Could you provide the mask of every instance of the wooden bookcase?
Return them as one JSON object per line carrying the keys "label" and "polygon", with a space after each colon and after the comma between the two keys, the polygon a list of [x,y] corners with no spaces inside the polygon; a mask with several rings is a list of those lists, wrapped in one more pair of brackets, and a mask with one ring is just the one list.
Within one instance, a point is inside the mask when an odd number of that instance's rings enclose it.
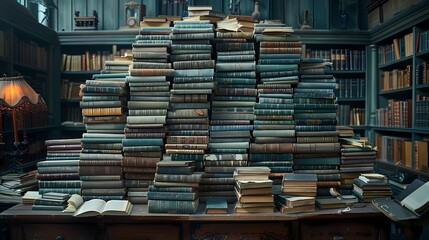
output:
{"label": "wooden bookcase", "polygon": [[114,55],[119,55],[127,50],[131,50],[131,44],[135,41],[135,37],[138,33],[137,28],[136,30],[118,31],[105,31],[101,30],[95,31],[86,31],[58,32],[59,41],[61,46],[61,77],[60,84],[62,93],[60,97],[61,105],[61,114],[62,132],[63,136],[80,137],[84,130],[82,119],[81,111],[79,104],[81,98],[79,95],[79,86],[84,83],[86,79],[91,79],[93,74],[99,74],[103,68],[104,61],[112,59]]}
{"label": "wooden bookcase", "polygon": [[371,94],[370,125],[373,145],[378,147],[379,153],[378,170],[386,174],[402,183],[406,183],[417,177],[429,179],[428,166],[429,123],[425,122],[427,118],[427,100],[419,101],[424,96],[429,96],[429,85],[419,80],[423,72],[423,63],[427,62],[429,58],[428,50],[422,50],[422,39],[429,23],[429,5],[421,3],[409,8],[382,25],[371,30],[372,44],[370,48],[371,68]]}
{"label": "wooden bookcase", "polygon": [[[26,114],[25,118],[25,124],[22,119],[19,127],[20,131],[19,135],[21,141],[22,139],[24,124],[27,133],[27,138],[30,142],[29,149],[29,154],[24,156],[21,162],[24,169],[34,169],[36,162],[44,157],[44,140],[56,136],[56,130],[59,125],[55,114],[58,110],[57,100],[58,96],[54,90],[58,88],[55,80],[58,73],[58,67],[56,63],[56,58],[59,49],[58,38],[56,32],[38,23],[36,19],[21,5],[15,1],[1,1],[0,6],[0,40],[1,44],[0,49],[0,72],[2,76],[23,76],[29,85],[38,93],[42,95],[48,107],[48,112],[33,114]],[[3,115],[3,132],[5,144],[4,150],[9,151],[13,149],[13,134],[11,116]],[[5,163],[6,161],[2,161],[1,172],[10,170]]]}
{"label": "wooden bookcase", "polygon": [[305,57],[320,57],[329,59],[332,63],[332,68],[325,74],[332,74],[337,80],[338,88],[336,94],[339,107],[338,110],[338,125],[345,125],[353,128],[355,133],[366,137],[368,116],[366,96],[367,88],[367,49],[370,43],[370,36],[368,31],[333,31],[311,30],[307,31],[301,30],[297,30],[305,46]]}

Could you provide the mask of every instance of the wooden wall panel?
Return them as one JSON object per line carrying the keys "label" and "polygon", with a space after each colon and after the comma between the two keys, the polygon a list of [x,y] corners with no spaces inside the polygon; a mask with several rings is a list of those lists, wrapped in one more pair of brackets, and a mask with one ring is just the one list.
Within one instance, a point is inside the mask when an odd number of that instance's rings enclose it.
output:
{"label": "wooden wall panel", "polygon": [[313,27],[315,29],[329,29],[330,17],[330,9],[329,0],[316,0],[312,3],[314,3],[313,10],[313,14],[314,18]]}
{"label": "wooden wall panel", "polygon": [[73,0],[73,8],[72,10],[73,12],[78,11],[80,12],[80,16],[92,16],[92,10],[88,10],[87,7],[87,0]]}
{"label": "wooden wall panel", "polygon": [[113,30],[118,29],[119,16],[119,12],[118,7],[119,4],[117,0],[105,0],[104,3],[103,18],[99,20],[103,22],[103,29],[106,30]]}
{"label": "wooden wall panel", "polygon": [[57,31],[72,31],[72,20],[74,16],[73,14],[72,5],[72,0],[57,0],[56,4],[58,8],[57,13],[57,22],[56,27],[57,25]]}

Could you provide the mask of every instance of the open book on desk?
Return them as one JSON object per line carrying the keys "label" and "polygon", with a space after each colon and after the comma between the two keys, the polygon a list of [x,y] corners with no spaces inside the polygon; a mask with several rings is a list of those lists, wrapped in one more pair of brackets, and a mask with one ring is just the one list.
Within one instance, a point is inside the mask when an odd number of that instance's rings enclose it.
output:
{"label": "open book on desk", "polygon": [[377,198],[372,201],[373,205],[382,212],[393,221],[401,221],[408,220],[417,219],[426,212],[429,208],[429,182],[424,182],[416,178],[407,188],[397,195],[394,199],[386,198]]}
{"label": "open book on desk", "polygon": [[92,200],[85,201],[76,211],[73,216],[80,217],[86,217],[102,215],[114,215],[123,216],[130,215],[133,205],[127,200],[113,200],[105,201],[101,199],[90,199]]}

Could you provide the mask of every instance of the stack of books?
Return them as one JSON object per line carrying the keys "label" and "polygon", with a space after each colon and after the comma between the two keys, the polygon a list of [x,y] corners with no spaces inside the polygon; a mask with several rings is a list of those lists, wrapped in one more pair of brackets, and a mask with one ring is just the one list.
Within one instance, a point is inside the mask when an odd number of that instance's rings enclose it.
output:
{"label": "stack of books", "polygon": [[204,158],[204,172],[202,176],[200,190],[200,201],[205,202],[211,198],[221,198],[225,199],[229,203],[235,203],[236,199],[234,190],[235,182],[233,176],[236,167],[241,166],[247,166],[248,158],[248,153],[213,153],[211,154],[206,154]]}
{"label": "stack of books", "polygon": [[281,213],[285,213],[289,214],[296,213],[311,212],[315,211],[315,197],[313,196],[296,196],[290,195],[278,194],[274,196],[275,202],[275,204],[277,208]]}
{"label": "stack of books", "polygon": [[125,79],[128,73],[111,73],[109,74],[94,74],[92,80],[87,80],[82,90],[83,96],[80,105],[82,109],[83,120],[85,124],[86,133],[83,133],[82,144],[82,152],[80,156],[79,167],[79,174],[82,181],[82,196],[85,201],[94,198],[101,198],[106,200],[115,199],[122,199],[126,193],[123,180],[122,165],[122,141],[125,137],[124,130],[126,122],[128,89]]}
{"label": "stack of books", "polygon": [[358,197],[361,202],[372,202],[373,199],[378,198],[391,198],[392,192],[386,176],[381,174],[375,173],[362,173],[359,177],[354,180],[353,189],[353,193]]}
{"label": "stack of books", "polygon": [[336,131],[337,119],[337,108],[336,97],[334,91],[337,85],[335,78],[331,75],[326,75],[325,70],[329,69],[331,63],[319,58],[307,58],[302,60],[301,67],[301,78],[294,93],[295,113],[296,131],[297,141],[294,158],[294,172],[301,173],[314,173],[318,174],[318,187],[319,195],[329,195],[329,188],[338,188],[340,185],[340,177],[339,173],[340,157],[339,158],[340,146],[338,139],[339,132]]}
{"label": "stack of books", "polygon": [[173,63],[174,73],[173,85],[170,91],[170,107],[167,114],[167,120],[169,132],[167,137],[172,137],[181,140],[165,144],[166,153],[173,161],[178,160],[190,160],[195,161],[196,171],[202,171],[203,165],[203,158],[208,146],[208,133],[209,111],[210,106],[209,97],[213,90],[214,86],[213,78],[214,76],[214,62],[211,57],[212,47],[209,40],[214,38],[213,25],[208,21],[175,21],[173,31],[170,35],[172,40],[171,51],[171,59]]}
{"label": "stack of books", "polygon": [[188,17],[184,17],[183,20],[186,21],[196,21],[207,20],[211,22],[211,23],[215,23],[223,19],[225,16],[222,12],[214,11],[212,6],[188,6]]}
{"label": "stack of books", "polygon": [[143,21],[140,22],[139,25],[141,28],[152,27],[168,27],[171,25],[171,21],[168,20],[166,16],[160,16],[156,17],[143,17]]}
{"label": "stack of books", "polygon": [[157,170],[153,184],[149,187],[148,196],[148,213],[164,213],[187,214],[195,214],[199,205],[199,198],[198,189],[201,179],[201,173],[194,172],[195,168],[194,161],[175,161],[163,160],[157,163]]}
{"label": "stack of books", "polygon": [[32,207],[32,210],[53,210],[60,211],[64,210],[67,206],[67,201],[70,197],[70,195],[69,194],[61,193],[56,193],[48,192],[43,194],[42,193],[42,197],[35,199],[34,203]]}
{"label": "stack of books", "polygon": [[317,193],[317,186],[318,178],[316,174],[304,174],[288,173],[283,175],[282,186],[281,190],[282,194],[297,196],[304,196],[315,197]]}
{"label": "stack of books", "polygon": [[218,39],[227,38],[236,38],[249,39],[249,40],[253,39],[253,35],[254,25],[252,16],[238,15],[229,15],[223,20],[217,22],[216,35]]}
{"label": "stack of books", "polygon": [[169,62],[169,54],[171,43],[169,35],[172,31],[172,27],[166,27],[142,27],[136,37],[136,42],[132,44],[133,48],[133,62],[131,66],[130,75],[125,79],[130,88],[130,99],[128,102],[128,114],[123,143],[124,148],[123,169],[125,181],[125,185],[127,188],[127,199],[132,203],[147,203],[147,194],[149,185],[152,183],[156,169],[156,163],[161,160],[164,148],[164,144],[167,130],[166,125],[167,109],[169,108],[170,88],[170,78],[175,73]]}
{"label": "stack of books", "polygon": [[340,167],[341,179],[341,190],[350,192],[347,194],[352,194],[354,179],[359,177],[360,173],[370,173],[374,172],[374,164],[376,160],[376,151],[374,150],[366,139],[346,138],[340,137],[341,149],[341,163]]}
{"label": "stack of books", "polygon": [[270,169],[267,167],[237,167],[234,172],[235,188],[235,193],[237,198],[237,202],[234,209],[238,213],[253,213],[270,212],[274,212],[274,198],[271,190],[272,188],[272,182],[269,178]]}
{"label": "stack of books", "polygon": [[31,171],[27,173],[16,173],[12,172],[1,176],[0,193],[0,198],[7,200],[11,202],[20,202],[19,198],[28,191],[37,190],[38,185],[38,181],[36,178],[37,171]]}
{"label": "stack of books", "polygon": [[[266,35],[265,31],[271,29],[269,24],[256,24],[262,31],[254,36],[259,45],[259,58],[257,66],[257,71],[261,82],[257,85],[258,99],[254,112],[255,116],[253,133],[254,141],[251,146],[250,153],[250,166],[267,166],[271,168],[271,177],[274,181],[274,185],[280,186],[282,177],[284,173],[292,172],[293,148],[293,144],[295,141],[295,123],[294,119],[293,90],[294,85],[298,82],[298,65],[300,61],[301,53],[301,43],[296,35],[292,36],[287,35],[276,36]],[[291,28],[281,25],[280,30],[293,31]]]}
{"label": "stack of books", "polygon": [[104,68],[99,72],[103,74],[114,73],[128,73],[130,65],[131,65],[132,61],[131,55],[130,57],[121,57],[123,58],[116,57],[116,60],[108,60],[104,61]]}
{"label": "stack of books", "polygon": [[81,190],[82,182],[79,177],[79,170],[78,172],[80,155],[82,150],[81,141],[80,137],[73,139],[54,139],[46,140],[45,143],[47,150],[47,155],[44,161],[37,162],[38,171],[37,178],[39,181],[39,193],[42,194],[50,192],[73,194],[75,193],[80,194]]}

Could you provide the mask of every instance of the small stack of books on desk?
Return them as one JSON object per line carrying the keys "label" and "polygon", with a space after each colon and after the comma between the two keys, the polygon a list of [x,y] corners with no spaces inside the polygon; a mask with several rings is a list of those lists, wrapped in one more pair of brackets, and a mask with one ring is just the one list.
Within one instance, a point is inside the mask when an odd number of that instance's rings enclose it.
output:
{"label": "small stack of books on desk", "polygon": [[293,213],[310,212],[315,211],[315,198],[317,191],[317,174],[300,174],[286,173],[283,177],[281,190],[282,194],[275,196],[275,203],[280,212],[285,213]]}
{"label": "small stack of books on desk", "polygon": [[358,197],[360,201],[365,202],[371,202],[375,198],[390,197],[392,193],[387,177],[381,174],[375,173],[368,173],[366,174],[364,173],[354,180],[353,189],[354,194]]}
{"label": "small stack of books on desk", "polygon": [[237,167],[234,173],[234,178],[236,183],[235,187],[235,191],[237,198],[237,202],[235,206],[235,212],[240,213],[274,212],[274,199],[271,191],[272,187],[272,180],[268,179],[270,171],[269,167]]}
{"label": "small stack of books on desk", "polygon": [[48,192],[48,193],[43,194],[41,198],[36,198],[32,207],[33,210],[49,210],[60,211],[64,210],[67,206],[67,201],[70,197],[70,195],[69,194],[61,193]]}

